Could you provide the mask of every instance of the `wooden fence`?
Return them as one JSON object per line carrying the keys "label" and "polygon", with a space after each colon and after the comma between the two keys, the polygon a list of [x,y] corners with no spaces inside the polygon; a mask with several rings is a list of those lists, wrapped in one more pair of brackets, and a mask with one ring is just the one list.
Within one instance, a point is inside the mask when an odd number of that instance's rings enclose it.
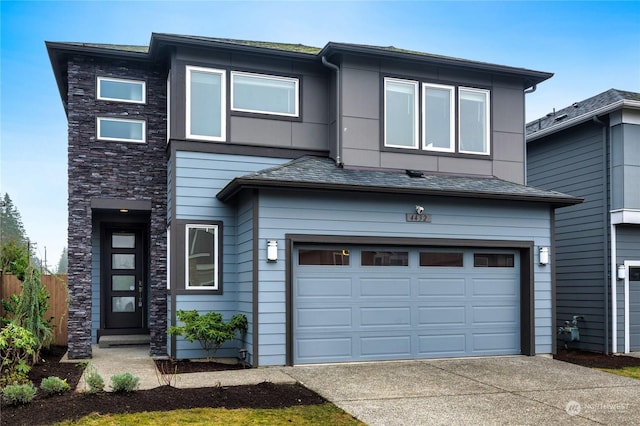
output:
{"label": "wooden fence", "polygon": [[[50,295],[49,304],[49,308],[44,318],[53,318],[52,323],[54,326],[54,336],[53,345],[67,346],[67,326],[68,308],[67,275],[44,275],[41,280]],[[0,274],[0,299],[7,300],[13,294],[19,294],[21,291],[21,283],[14,275],[8,274]],[[4,310],[0,306],[0,316],[4,316]]]}

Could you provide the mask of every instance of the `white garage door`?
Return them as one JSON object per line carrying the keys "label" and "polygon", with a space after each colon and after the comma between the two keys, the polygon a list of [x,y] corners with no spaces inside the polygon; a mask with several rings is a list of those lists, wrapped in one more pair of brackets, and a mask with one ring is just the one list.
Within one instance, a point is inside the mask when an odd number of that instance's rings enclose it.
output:
{"label": "white garage door", "polygon": [[294,364],[310,363],[512,354],[520,354],[520,288],[519,257],[516,251],[439,248],[327,247],[299,246],[294,250],[293,320]]}

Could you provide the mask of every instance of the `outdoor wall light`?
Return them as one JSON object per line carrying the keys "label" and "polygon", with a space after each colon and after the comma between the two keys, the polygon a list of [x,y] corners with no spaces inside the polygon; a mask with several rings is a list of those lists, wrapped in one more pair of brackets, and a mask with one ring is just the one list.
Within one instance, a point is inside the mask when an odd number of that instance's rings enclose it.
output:
{"label": "outdoor wall light", "polygon": [[619,264],[617,267],[617,279],[620,280],[624,280],[626,277],[626,269],[624,264]]}
{"label": "outdoor wall light", "polygon": [[277,240],[268,240],[267,243],[267,261],[272,262],[277,262],[278,258],[278,249]]}
{"label": "outdoor wall light", "polygon": [[547,265],[549,262],[549,248],[547,247],[539,247],[539,264],[542,265]]}

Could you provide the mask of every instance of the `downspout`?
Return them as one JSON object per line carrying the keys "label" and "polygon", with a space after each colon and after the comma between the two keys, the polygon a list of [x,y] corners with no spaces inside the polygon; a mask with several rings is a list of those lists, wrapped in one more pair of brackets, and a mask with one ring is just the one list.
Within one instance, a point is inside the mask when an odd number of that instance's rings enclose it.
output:
{"label": "downspout", "polygon": [[603,199],[603,218],[606,224],[603,228],[604,256],[604,283],[603,290],[605,315],[604,316],[604,346],[606,354],[610,353],[609,346],[609,286],[606,279],[610,273],[608,258],[608,233],[606,225],[608,214],[608,196],[607,198],[609,184],[608,184],[607,161],[607,124],[602,121],[595,115],[592,119],[595,124],[602,126],[602,157]]}
{"label": "downspout", "polygon": [[[523,98],[523,135],[525,144],[524,147],[524,159],[523,157],[524,163],[524,185],[527,185],[528,179],[527,175],[528,171],[527,163],[526,130],[526,103]],[[524,90],[524,95],[529,94],[535,92],[537,89],[537,85],[535,84],[529,88]]]}
{"label": "downspout", "polygon": [[341,120],[340,97],[341,92],[340,75],[340,68],[336,65],[329,62],[326,58],[326,56],[322,56],[322,64],[336,71],[336,123],[335,121],[336,129],[336,158],[335,160],[336,166],[341,167],[343,166],[341,156],[342,145],[341,142]]}

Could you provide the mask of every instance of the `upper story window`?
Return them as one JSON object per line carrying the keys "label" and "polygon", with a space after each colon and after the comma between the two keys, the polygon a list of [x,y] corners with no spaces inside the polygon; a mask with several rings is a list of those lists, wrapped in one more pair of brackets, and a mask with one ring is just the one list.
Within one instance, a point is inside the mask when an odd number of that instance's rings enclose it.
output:
{"label": "upper story window", "polygon": [[101,100],[137,103],[146,103],[146,83],[142,81],[121,79],[102,77],[97,77],[97,98]]}
{"label": "upper story window", "polygon": [[97,138],[101,140],[132,142],[144,143],[146,140],[146,124],[144,120],[136,120],[105,117],[97,117]]}
{"label": "upper story window", "polygon": [[299,117],[299,80],[295,78],[283,77],[233,71],[231,75],[231,109],[235,111],[295,117]]}
{"label": "upper story window", "polygon": [[[421,92],[422,100],[418,102],[418,81],[384,78],[384,147],[418,149],[418,129],[421,124],[422,150],[485,155],[490,155],[490,91],[482,89],[423,83]],[[457,105],[454,99],[457,91]]]}
{"label": "upper story window", "polygon": [[418,149],[418,83],[410,81],[386,78],[384,82],[384,140],[385,146]]}
{"label": "upper story window", "polygon": [[186,136],[189,138],[216,141],[220,141],[226,139],[226,95],[225,70],[186,66]]}

